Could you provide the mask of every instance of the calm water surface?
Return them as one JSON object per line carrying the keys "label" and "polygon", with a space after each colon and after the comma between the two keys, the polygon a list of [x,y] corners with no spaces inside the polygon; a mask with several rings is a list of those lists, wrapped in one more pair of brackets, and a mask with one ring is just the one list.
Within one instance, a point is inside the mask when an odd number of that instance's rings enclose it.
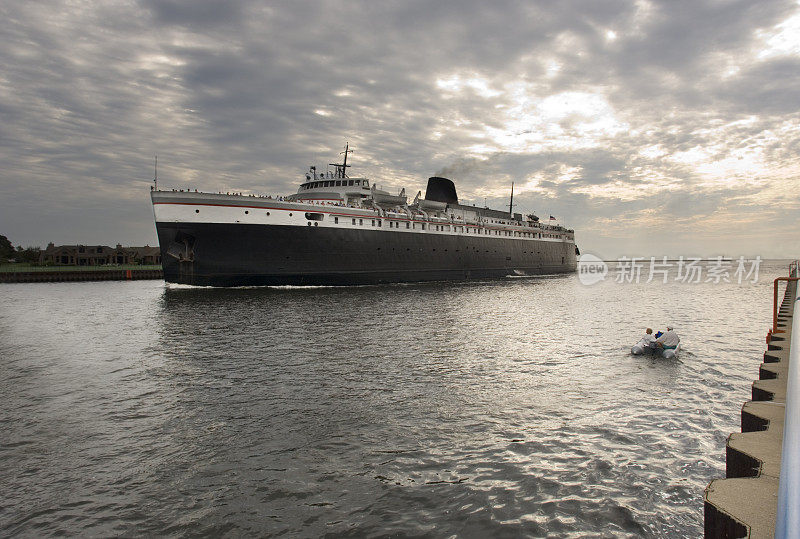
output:
{"label": "calm water surface", "polygon": [[[0,535],[280,535],[551,536],[702,536],[702,492],[710,478],[723,477],[725,436],[739,428],[739,411],[758,372],[771,315],[772,279],[787,272],[786,263],[763,264],[758,284],[580,284],[575,275],[489,282],[337,288],[267,288],[227,290],[167,287],[158,281],[0,285]],[[661,329],[670,322],[682,337],[684,349],[677,361],[630,356],[629,349],[648,325]]]}

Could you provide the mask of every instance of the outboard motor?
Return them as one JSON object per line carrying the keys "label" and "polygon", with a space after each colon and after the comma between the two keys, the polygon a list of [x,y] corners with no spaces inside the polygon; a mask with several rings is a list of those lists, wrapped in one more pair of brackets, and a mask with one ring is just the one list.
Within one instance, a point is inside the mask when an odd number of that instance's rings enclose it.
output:
{"label": "outboard motor", "polygon": [[458,199],[454,183],[449,179],[441,177],[430,177],[426,188],[425,199],[431,201],[441,202],[447,204],[458,204]]}

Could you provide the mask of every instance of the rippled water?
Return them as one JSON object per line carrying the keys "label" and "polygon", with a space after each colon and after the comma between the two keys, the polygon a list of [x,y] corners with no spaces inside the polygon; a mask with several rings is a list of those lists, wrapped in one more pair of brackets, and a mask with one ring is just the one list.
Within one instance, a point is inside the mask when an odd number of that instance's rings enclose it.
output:
{"label": "rippled water", "polygon": [[[219,534],[501,536],[698,536],[702,534],[702,492],[710,478],[724,476],[724,438],[739,427],[739,412],[757,372],[771,315],[772,278],[786,273],[786,263],[762,265],[759,284],[580,284],[575,275],[489,282],[337,288],[173,289],[158,281],[0,285],[0,423],[0,535],[82,534],[173,535]],[[676,361],[632,356],[628,352],[646,325],[661,328],[674,323],[685,348]]]}

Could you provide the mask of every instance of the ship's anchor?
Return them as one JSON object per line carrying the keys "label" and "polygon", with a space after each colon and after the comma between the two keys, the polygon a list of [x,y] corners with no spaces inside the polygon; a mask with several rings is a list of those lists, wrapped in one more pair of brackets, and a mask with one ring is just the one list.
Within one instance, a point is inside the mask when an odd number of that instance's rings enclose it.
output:
{"label": "ship's anchor", "polygon": [[167,254],[181,262],[193,262],[194,258],[193,248],[194,238],[190,236],[182,234],[179,234],[167,249]]}

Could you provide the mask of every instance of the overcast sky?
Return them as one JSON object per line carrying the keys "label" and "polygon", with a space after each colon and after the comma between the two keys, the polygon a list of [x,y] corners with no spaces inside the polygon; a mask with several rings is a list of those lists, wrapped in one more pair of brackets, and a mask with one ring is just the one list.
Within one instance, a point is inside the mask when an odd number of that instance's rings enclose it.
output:
{"label": "overcast sky", "polygon": [[515,210],[555,217],[574,230],[581,250],[605,257],[640,254],[669,255],[795,257],[800,253],[800,6],[796,0],[532,1],[405,1],[385,2],[149,0],[110,2],[11,1],[0,2],[0,232],[16,244],[43,246],[47,243],[157,244],[149,198],[154,154],[158,154],[160,187],[280,194],[294,193],[308,166],[334,162],[348,140],[353,148],[351,176],[367,176],[382,187],[416,193],[432,174],[454,179],[462,201],[506,208],[511,182],[515,182]]}

